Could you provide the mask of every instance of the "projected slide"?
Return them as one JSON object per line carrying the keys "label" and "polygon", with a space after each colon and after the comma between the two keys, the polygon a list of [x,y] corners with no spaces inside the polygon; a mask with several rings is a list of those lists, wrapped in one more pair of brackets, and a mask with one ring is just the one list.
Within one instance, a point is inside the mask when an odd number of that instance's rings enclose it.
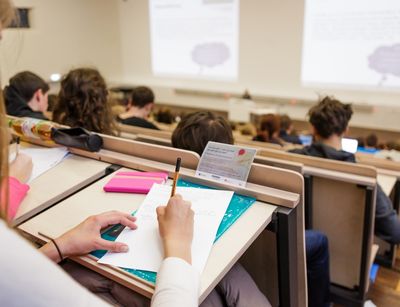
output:
{"label": "projected slide", "polygon": [[317,86],[330,86],[359,89],[395,89],[400,90],[400,0],[375,0],[371,1],[361,0],[306,0],[305,9],[302,72],[302,81],[304,85]]}
{"label": "projected slide", "polygon": [[239,0],[150,0],[150,21],[152,64],[153,74],[161,76],[177,76],[193,78],[230,80],[235,80],[238,75],[238,14]]}

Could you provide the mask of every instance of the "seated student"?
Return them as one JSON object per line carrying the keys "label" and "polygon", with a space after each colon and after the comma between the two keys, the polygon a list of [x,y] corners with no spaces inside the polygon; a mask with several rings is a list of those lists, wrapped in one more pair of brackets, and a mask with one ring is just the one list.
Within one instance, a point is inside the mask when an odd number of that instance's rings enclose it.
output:
{"label": "seated student", "polygon": [[365,148],[372,149],[377,149],[378,147],[378,138],[376,134],[374,133],[370,133],[365,139]]}
{"label": "seated student", "polygon": [[49,86],[42,78],[31,72],[27,71],[23,71],[12,77],[9,81],[9,85],[4,88],[4,96],[6,107],[6,111],[8,115],[20,117],[29,117],[46,120],[47,118],[43,113],[47,111],[48,103],[48,96]]}
{"label": "seated student", "polygon": [[[316,105],[309,110],[309,120],[312,126],[314,138],[314,144],[300,149],[291,150],[290,152],[324,158],[355,163],[356,161],[354,154],[342,150],[341,144],[342,138],[348,129],[348,124],[353,113],[352,108],[350,104],[344,104],[337,100],[331,97],[325,97]],[[391,201],[385,194],[378,183],[377,192],[375,219],[375,234],[383,240],[396,244],[400,243],[400,221],[396,213],[393,209]]]}
{"label": "seated student", "polygon": [[171,124],[175,123],[175,119],[171,111],[171,109],[167,108],[161,108],[155,115],[156,121],[160,123]]}
{"label": "seated student", "polygon": [[[212,141],[229,144],[233,144],[232,130],[229,124],[223,117],[217,116],[210,112],[198,112],[187,115],[183,118],[174,131],[171,139],[173,147],[195,151],[201,156],[208,142]],[[320,232],[314,231],[306,230],[305,235],[308,293],[308,297],[309,307],[322,307],[329,306],[329,287],[330,283],[329,270],[329,260],[328,241],[326,236]],[[254,288],[249,286],[247,290],[253,292],[253,296],[259,296],[254,284]],[[238,286],[240,295],[246,291],[240,291],[240,286]],[[247,272],[243,270],[243,275],[246,276]],[[235,285],[235,280],[230,282]],[[247,306],[259,306],[249,304]]]}
{"label": "seated student", "polygon": [[61,86],[58,98],[58,102],[53,113],[53,121],[73,127],[82,127],[90,131],[114,135],[117,130],[108,101],[108,90],[104,79],[101,75],[98,70],[90,68],[78,68],[70,71],[61,81]]}
{"label": "seated student", "polygon": [[147,120],[153,108],[155,99],[153,91],[149,87],[140,86],[133,89],[131,96],[131,100],[128,104],[128,107],[126,112],[119,115],[116,119],[123,124],[141,127],[146,128],[159,130],[159,128],[152,123]]}
{"label": "seated student", "polygon": [[295,144],[299,144],[301,145],[302,143],[298,135],[294,134],[294,130],[293,125],[291,118],[287,115],[281,115],[280,118],[280,127],[279,138],[280,138],[286,142]]}
{"label": "seated student", "polygon": [[273,114],[268,114],[263,117],[263,118],[261,122],[260,127],[257,134],[253,139],[254,141],[258,141],[271,143],[281,145],[283,145],[283,141],[279,138],[280,124],[280,122],[279,117]]}

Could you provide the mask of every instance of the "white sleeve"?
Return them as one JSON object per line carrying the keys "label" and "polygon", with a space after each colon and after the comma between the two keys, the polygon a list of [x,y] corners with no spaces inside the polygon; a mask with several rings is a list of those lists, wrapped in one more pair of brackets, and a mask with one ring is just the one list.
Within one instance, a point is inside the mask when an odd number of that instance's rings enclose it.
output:
{"label": "white sleeve", "polygon": [[198,306],[199,288],[199,274],[190,264],[179,258],[171,257],[164,260],[158,273],[155,292],[152,299],[151,307],[191,307]]}
{"label": "white sleeve", "polygon": [[81,286],[58,267],[15,232],[7,227],[4,222],[0,220],[0,242],[1,246],[0,259],[0,305],[3,306],[64,306],[109,306],[107,303],[101,300]]}

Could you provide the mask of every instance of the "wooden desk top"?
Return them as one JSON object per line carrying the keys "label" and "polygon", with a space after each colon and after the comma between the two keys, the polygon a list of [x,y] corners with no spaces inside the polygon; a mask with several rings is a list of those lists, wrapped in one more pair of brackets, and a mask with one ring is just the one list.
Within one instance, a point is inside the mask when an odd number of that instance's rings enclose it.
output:
{"label": "wooden desk top", "polygon": [[[75,192],[86,185],[94,181],[104,175],[106,168],[111,164],[69,154],[63,161],[34,180],[30,184],[30,189],[27,195],[21,204],[12,225],[17,225],[25,221],[36,214]],[[40,148],[39,146],[29,145],[32,148]]]}
{"label": "wooden desk top", "polygon": [[[146,195],[118,193],[105,193],[102,188],[109,179],[111,174],[84,189],[19,226],[19,228],[34,239],[42,241],[47,241],[37,233],[41,232],[51,237],[57,237],[76,225],[89,216],[111,210],[117,210],[130,213],[137,209]],[[214,245],[205,269],[201,277],[200,303],[204,299],[270,222],[273,213],[278,207],[257,201],[240,217]],[[76,259],[81,263],[150,298],[154,291],[153,286],[146,282],[120,269],[96,263],[90,255]]]}

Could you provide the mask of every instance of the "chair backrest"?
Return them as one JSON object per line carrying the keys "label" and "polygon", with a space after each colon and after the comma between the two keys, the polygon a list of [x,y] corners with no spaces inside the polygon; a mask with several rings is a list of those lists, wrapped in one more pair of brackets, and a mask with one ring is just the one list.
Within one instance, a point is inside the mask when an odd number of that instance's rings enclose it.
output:
{"label": "chair backrest", "polygon": [[118,127],[121,132],[137,135],[138,134],[146,135],[150,136],[159,137],[157,138],[171,139],[172,132],[171,131],[159,130],[152,129],[139,127],[133,126],[132,125],[118,124]]}
{"label": "chair backrest", "polygon": [[147,135],[141,134],[137,134],[136,139],[138,141],[153,144],[170,147],[172,147],[171,141],[172,140],[163,138]]}
{"label": "chair backrest", "polygon": [[393,161],[381,158],[379,158],[375,157],[370,154],[357,153],[356,155],[357,161],[358,162],[362,164],[373,166],[377,168],[382,169],[393,171],[400,172],[400,162]]}
{"label": "chair backrest", "polygon": [[241,139],[236,141],[235,143],[238,145],[249,146],[255,148],[262,149],[267,148],[265,149],[270,149],[283,150],[283,147],[277,144],[270,143],[257,141]]}
{"label": "chair backrest", "polygon": [[375,168],[367,166],[306,156],[268,149],[263,149],[258,152],[257,162],[269,164],[273,161],[265,161],[264,158],[282,160],[280,167],[293,169],[289,162],[299,163],[303,165],[302,171],[304,176],[311,176],[313,180],[307,181],[311,186],[306,187],[306,193],[311,202],[310,214],[312,222],[312,228],[327,234],[329,241],[331,282],[347,288],[366,287],[369,269],[369,257],[372,246],[374,219],[374,213],[376,193],[376,179],[377,173]]}
{"label": "chair backrest", "polygon": [[178,157],[182,157],[182,167],[193,169],[196,169],[199,161],[200,157],[197,153],[190,151],[169,147],[132,140],[125,139],[126,142],[120,142],[121,138],[116,137],[107,135],[101,135],[104,143],[102,147],[106,150],[118,150],[118,152],[138,157],[161,162],[174,165]]}

